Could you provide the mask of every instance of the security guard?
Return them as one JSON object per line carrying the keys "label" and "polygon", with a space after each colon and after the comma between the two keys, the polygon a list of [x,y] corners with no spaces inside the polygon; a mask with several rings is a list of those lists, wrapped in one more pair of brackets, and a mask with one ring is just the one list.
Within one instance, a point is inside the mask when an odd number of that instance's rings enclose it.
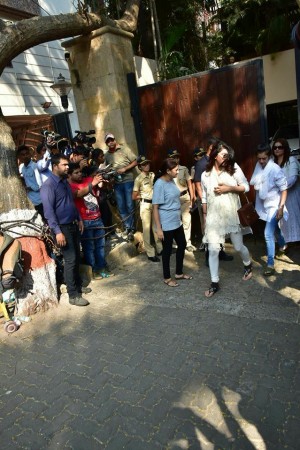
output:
{"label": "security guard", "polygon": [[151,228],[154,237],[157,254],[160,255],[162,251],[162,242],[158,239],[154,229],[154,222],[152,212],[152,206],[153,184],[155,174],[150,171],[150,161],[144,156],[138,156],[137,161],[138,167],[141,172],[136,178],[134,182],[132,197],[133,200],[140,200],[140,216],[142,221],[144,245],[149,260],[153,262],[159,262],[160,260],[155,254],[155,249],[151,243]]}
{"label": "security guard", "polygon": [[191,217],[190,210],[192,206],[195,199],[193,189],[191,178],[187,167],[183,166],[179,164],[180,158],[180,153],[175,149],[170,149],[168,152],[168,158],[172,158],[177,162],[179,166],[179,170],[177,178],[174,179],[175,182],[180,191],[181,214],[184,231],[187,244],[186,250],[193,253],[196,249],[191,243]]}

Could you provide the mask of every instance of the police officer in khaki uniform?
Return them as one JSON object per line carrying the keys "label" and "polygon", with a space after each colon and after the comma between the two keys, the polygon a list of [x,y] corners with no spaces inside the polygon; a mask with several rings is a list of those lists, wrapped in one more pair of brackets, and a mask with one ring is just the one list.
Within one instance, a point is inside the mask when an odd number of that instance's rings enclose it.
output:
{"label": "police officer in khaki uniform", "polygon": [[177,178],[174,179],[175,182],[180,191],[181,214],[184,231],[187,244],[186,250],[193,253],[196,249],[191,243],[191,217],[190,210],[192,206],[195,199],[194,197],[194,193],[190,174],[189,173],[188,168],[179,164],[180,154],[176,149],[172,149],[168,151],[168,157],[174,159],[179,165],[179,170]]}
{"label": "police officer in khaki uniform", "polygon": [[142,221],[144,245],[149,260],[153,262],[159,262],[160,260],[155,254],[155,249],[151,243],[151,228],[154,237],[157,254],[160,255],[162,251],[162,245],[161,240],[158,239],[154,229],[154,222],[152,212],[152,203],[153,187],[154,173],[150,171],[150,161],[144,156],[138,156],[137,161],[138,167],[141,172],[136,178],[134,182],[132,197],[133,200],[140,200],[140,216]]}

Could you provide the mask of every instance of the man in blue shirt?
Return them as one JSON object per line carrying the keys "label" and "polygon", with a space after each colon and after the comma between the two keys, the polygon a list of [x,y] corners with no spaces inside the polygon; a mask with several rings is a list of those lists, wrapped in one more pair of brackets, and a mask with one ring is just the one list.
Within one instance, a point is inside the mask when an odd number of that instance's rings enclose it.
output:
{"label": "man in blue shirt", "polygon": [[79,271],[80,259],[80,234],[83,230],[83,223],[74,202],[72,192],[69,184],[67,180],[69,165],[69,160],[63,155],[57,154],[52,156],[52,172],[41,188],[41,198],[43,203],[45,216],[52,231],[55,236],[56,242],[61,249],[64,259],[64,277],[69,297],[70,304],[78,306],[85,306],[90,303],[81,296],[82,292],[89,293],[91,289],[82,287],[82,282]]}
{"label": "man in blue shirt", "polygon": [[17,150],[17,156],[19,160],[23,164],[20,172],[23,178],[25,185],[26,192],[29,199],[33,204],[35,209],[42,217],[44,219],[43,207],[40,195],[40,188],[42,184],[41,178],[38,170],[37,165],[31,158],[31,148],[25,145],[21,145]]}

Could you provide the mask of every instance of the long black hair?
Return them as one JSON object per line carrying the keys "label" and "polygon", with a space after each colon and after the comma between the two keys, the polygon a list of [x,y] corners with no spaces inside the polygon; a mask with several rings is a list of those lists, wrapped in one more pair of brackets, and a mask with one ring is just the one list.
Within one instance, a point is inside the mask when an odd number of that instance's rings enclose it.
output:
{"label": "long black hair", "polygon": [[209,160],[206,167],[206,172],[210,172],[212,169],[215,163],[215,159],[218,154],[223,149],[227,150],[228,154],[228,158],[225,159],[222,165],[222,168],[231,175],[233,175],[235,171],[234,165],[235,163],[234,156],[227,145],[221,142],[218,146],[213,148],[209,156]]}

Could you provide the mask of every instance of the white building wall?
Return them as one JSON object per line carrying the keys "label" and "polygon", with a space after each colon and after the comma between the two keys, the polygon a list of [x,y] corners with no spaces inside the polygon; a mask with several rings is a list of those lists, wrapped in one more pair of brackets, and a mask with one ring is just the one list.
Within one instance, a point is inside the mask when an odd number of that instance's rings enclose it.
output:
{"label": "white building wall", "polygon": [[[27,50],[13,59],[12,63],[13,67],[5,69],[0,79],[0,105],[5,116],[41,115],[46,113],[52,115],[63,112],[60,97],[49,87],[56,81],[60,73],[64,76],[67,82],[71,81],[67,63],[64,56],[64,50],[61,45],[62,40],[57,40],[36,46]],[[156,73],[156,66],[155,61],[137,57],[135,57],[135,63],[137,82],[138,86],[157,82]],[[50,15],[67,13],[71,13],[75,11],[73,0],[39,0],[42,15]],[[69,100],[69,111],[74,113],[69,115],[72,131],[80,128],[77,115],[76,107],[72,90],[68,96]],[[42,105],[46,102],[51,102],[51,106],[47,109],[43,109]]]}
{"label": "white building wall", "polygon": [[[5,69],[0,79],[0,105],[5,116],[18,115],[22,116],[27,115],[40,115],[46,113],[52,115],[63,112],[60,97],[49,87],[56,81],[60,73],[64,76],[67,82],[71,81],[67,63],[64,57],[64,50],[61,46],[61,41],[58,40],[39,45],[27,50],[13,59],[12,63],[13,67]],[[74,12],[73,0],[54,0],[48,1],[44,0],[40,0],[41,11],[42,15]],[[69,93],[69,111],[74,113],[69,115],[72,131],[79,128],[76,108],[72,91]],[[50,108],[44,110],[42,106],[46,102],[51,102]]]}

